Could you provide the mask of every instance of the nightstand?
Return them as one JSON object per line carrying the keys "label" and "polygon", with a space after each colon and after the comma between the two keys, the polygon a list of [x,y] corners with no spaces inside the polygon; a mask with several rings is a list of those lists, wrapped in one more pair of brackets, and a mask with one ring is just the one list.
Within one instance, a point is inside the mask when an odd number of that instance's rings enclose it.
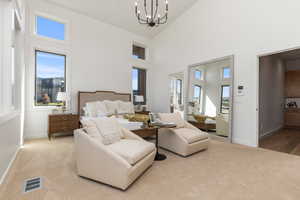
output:
{"label": "nightstand", "polygon": [[137,111],[134,113],[138,114],[142,114],[147,115],[151,112],[149,111]]}
{"label": "nightstand", "polygon": [[74,130],[79,128],[79,115],[71,114],[52,114],[48,116],[48,137],[50,141],[53,134],[60,133],[73,133]]}

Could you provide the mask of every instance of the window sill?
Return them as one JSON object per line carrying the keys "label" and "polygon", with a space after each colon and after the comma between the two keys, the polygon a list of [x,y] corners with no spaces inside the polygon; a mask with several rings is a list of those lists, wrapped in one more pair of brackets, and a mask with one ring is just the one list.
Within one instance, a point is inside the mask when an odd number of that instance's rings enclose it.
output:
{"label": "window sill", "polygon": [[1,114],[0,115],[0,125],[1,125],[13,119],[17,116],[20,115],[20,111],[16,110],[10,112],[9,113]]}

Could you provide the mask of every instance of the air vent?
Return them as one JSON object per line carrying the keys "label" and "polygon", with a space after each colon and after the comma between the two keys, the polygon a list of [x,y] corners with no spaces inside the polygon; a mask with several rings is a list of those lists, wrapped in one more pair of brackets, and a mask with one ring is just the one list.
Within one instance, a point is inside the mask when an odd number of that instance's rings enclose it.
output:
{"label": "air vent", "polygon": [[25,181],[24,186],[24,193],[30,192],[36,190],[41,189],[42,185],[42,178],[38,177],[36,178],[30,179]]}

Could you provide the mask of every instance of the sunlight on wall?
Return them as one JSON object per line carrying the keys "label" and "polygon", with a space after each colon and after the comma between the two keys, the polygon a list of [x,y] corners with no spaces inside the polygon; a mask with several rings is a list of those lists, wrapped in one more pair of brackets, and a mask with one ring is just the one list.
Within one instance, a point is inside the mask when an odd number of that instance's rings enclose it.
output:
{"label": "sunlight on wall", "polygon": [[206,96],[206,102],[205,115],[212,117],[215,117],[217,112],[216,105],[212,102],[208,96]]}

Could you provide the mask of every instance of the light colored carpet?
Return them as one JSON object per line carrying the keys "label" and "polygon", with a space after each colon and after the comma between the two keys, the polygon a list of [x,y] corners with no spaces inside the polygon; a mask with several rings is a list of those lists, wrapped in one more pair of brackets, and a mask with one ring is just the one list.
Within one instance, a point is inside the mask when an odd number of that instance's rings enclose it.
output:
{"label": "light colored carpet", "polygon": [[[73,152],[73,137],[55,138],[50,142],[46,140],[29,141],[19,153],[6,181],[0,190],[0,199],[7,200],[101,200],[205,200],[278,200],[300,200],[300,157],[267,150],[251,148],[222,142],[212,141],[207,151],[201,152],[186,159],[165,151],[169,159],[161,162],[154,162],[153,166],[126,191],[124,192],[96,182],[81,178],[76,175],[76,169]],[[25,194],[21,193],[23,180],[41,175],[44,179],[44,189]]]}

